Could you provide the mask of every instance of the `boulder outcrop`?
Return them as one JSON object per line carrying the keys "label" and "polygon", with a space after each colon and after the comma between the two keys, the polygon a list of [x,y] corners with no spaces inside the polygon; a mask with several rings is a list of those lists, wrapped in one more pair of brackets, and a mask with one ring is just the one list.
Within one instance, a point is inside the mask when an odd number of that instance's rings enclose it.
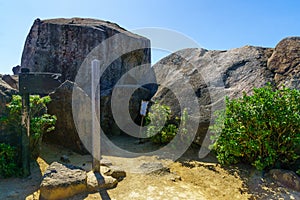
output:
{"label": "boulder outcrop", "polygon": [[[6,114],[6,106],[11,100],[13,95],[15,95],[19,92],[13,88],[1,78],[4,76],[0,75],[0,117],[1,117]],[[1,123],[3,122],[0,122],[0,143],[3,142],[9,143],[10,144],[14,144],[14,145],[18,144],[18,138],[16,134],[12,133],[4,132],[4,127]]]}
{"label": "boulder outcrop", "polygon": [[0,75],[0,117],[1,115],[5,111],[6,105],[6,104],[10,102],[12,97],[12,95],[17,94],[17,90],[16,90],[13,88],[6,82],[1,78],[4,76]]}
{"label": "boulder outcrop", "polygon": [[68,148],[79,153],[87,153],[87,151],[83,145],[77,133],[73,118],[72,111],[72,95],[73,89],[75,84],[70,81],[66,81],[48,96],[51,96],[51,101],[48,105],[48,113],[57,116],[57,121],[55,126],[55,130],[51,132],[44,135],[43,139],[45,142],[57,144]]}
{"label": "boulder outcrop", "polygon": [[[107,75],[102,81],[103,88],[106,89],[104,85],[111,88],[122,75],[130,69],[136,66],[150,63],[150,40],[127,31],[116,24],[106,21],[82,18],[76,18],[66,19],[60,18],[45,20],[36,19],[27,37],[24,48],[21,61],[21,68],[28,68],[33,72],[41,72],[62,73],[62,81],[69,80],[73,82],[81,65],[91,51],[109,38],[117,34],[125,35],[129,39],[126,41],[142,44],[145,48],[136,50],[125,55],[119,55],[107,70]],[[108,43],[114,45],[112,46],[105,45],[105,49],[100,50],[107,56],[121,48],[126,47],[126,44],[118,43]]]}
{"label": "boulder outcrop", "polygon": [[[75,82],[89,97],[91,93],[90,81],[91,69],[82,69],[82,66],[90,65],[92,59],[97,58],[102,66],[107,66],[100,79],[101,95],[101,124],[106,133],[112,133],[119,134],[121,131],[114,119],[111,109],[111,97],[113,89],[117,88],[119,99],[123,99],[122,94],[128,93],[132,87],[140,85],[130,100],[130,115],[133,120],[138,121],[139,102],[143,99],[149,99],[152,95],[154,100],[170,106],[175,115],[180,115],[180,107],[187,107],[192,120],[199,122],[195,143],[201,144],[213,119],[212,113],[224,105],[224,97],[234,98],[239,97],[244,93],[251,94],[252,88],[261,87],[270,82],[278,87],[282,84],[294,88],[300,88],[300,37],[291,37],[283,39],[275,48],[267,48],[248,46],[223,51],[200,49],[183,49],[164,58],[150,69],[150,40],[131,33],[113,23],[92,19],[73,18],[65,19],[35,20],[25,43],[21,65],[23,67],[30,68],[32,72],[44,72],[61,73],[63,81],[67,80],[66,84],[71,86]],[[72,118],[71,105],[72,101],[71,88],[63,86],[52,94],[53,100],[49,108],[49,112],[58,116],[57,130],[62,132],[61,138],[72,132],[72,146],[79,146],[72,150],[82,150]],[[142,82],[149,77],[153,81],[157,80],[159,86],[158,89],[151,85],[143,86]],[[140,65],[148,65],[147,69],[137,73],[129,71]],[[200,107],[195,108],[189,107],[195,100]],[[126,40],[114,36],[123,34]],[[126,80],[121,80],[126,73]],[[125,51],[133,47],[133,51]]]}
{"label": "boulder outcrop", "polygon": [[17,90],[19,89],[18,76],[14,75],[2,75],[2,80],[5,82],[11,87],[16,90]]}
{"label": "boulder outcrop", "polygon": [[287,86],[287,87],[300,89],[300,37],[289,37],[280,41],[276,46],[274,51],[272,55],[268,60],[268,67],[275,75],[274,79],[277,84],[278,85],[283,84]]}
{"label": "boulder outcrop", "polygon": [[[214,110],[221,108],[224,102],[225,96],[228,96],[232,98],[241,96],[243,92],[250,93],[252,88],[264,86],[268,82],[273,82],[273,75],[267,67],[267,60],[273,50],[259,47],[245,46],[245,47],[233,49],[226,51],[211,51],[204,49],[187,49],[178,51],[163,59],[153,66],[157,79],[160,83],[158,90],[153,99],[169,106],[176,116],[180,115],[180,107],[187,107],[189,115],[194,118],[198,117],[200,124],[197,131],[196,143],[201,144],[210,124]],[[188,108],[196,97],[198,101],[199,108]],[[188,89],[192,89],[194,92],[187,93]],[[185,105],[179,105],[180,100]]]}
{"label": "boulder outcrop", "polygon": [[[151,72],[150,63],[151,59],[150,52],[150,40],[130,32],[111,22],[93,19],[74,18],[70,19],[61,19],[44,20],[36,19],[27,37],[24,48],[21,61],[21,68],[29,68],[31,72],[45,72],[58,73],[62,74],[62,82],[67,81],[51,95],[53,100],[49,106],[49,113],[56,115],[58,117],[56,129],[54,134],[47,134],[43,140],[53,142],[61,141],[59,143],[78,152],[85,153],[84,149],[81,144],[72,118],[72,90],[74,82],[89,96],[91,96],[91,62],[94,58],[100,60],[100,70],[102,74],[99,82],[101,90],[101,116],[103,128],[107,134],[119,133],[120,129],[116,126],[111,113],[111,95],[114,87],[118,83],[119,87],[125,88],[129,85],[139,85],[143,95],[136,92],[131,101],[131,112],[134,120],[136,119],[140,101],[145,98],[149,98],[150,93],[154,93],[153,87],[143,87],[139,80],[127,74],[127,81],[119,82],[122,76],[137,66],[146,66],[146,72]],[[152,75],[146,74],[147,77],[155,77]]]}
{"label": "boulder outcrop", "polygon": [[[202,144],[204,138],[208,131],[208,127],[213,119],[212,115],[214,111],[224,106],[225,95],[231,98],[241,97],[244,92],[250,95],[253,88],[261,87],[269,82],[279,87],[283,83],[289,87],[296,88],[300,87],[299,77],[300,37],[285,38],[277,45],[275,49],[250,46],[223,51],[214,51],[203,49],[185,49],[174,53],[164,58],[153,66],[157,80],[160,85],[157,92],[152,99],[170,106],[176,116],[180,115],[180,108],[179,101],[184,102],[187,107],[196,95],[199,105],[199,110],[191,108],[187,112],[193,117],[198,117],[200,123],[195,140],[196,144]],[[193,89],[194,93],[186,93],[189,87]]]}

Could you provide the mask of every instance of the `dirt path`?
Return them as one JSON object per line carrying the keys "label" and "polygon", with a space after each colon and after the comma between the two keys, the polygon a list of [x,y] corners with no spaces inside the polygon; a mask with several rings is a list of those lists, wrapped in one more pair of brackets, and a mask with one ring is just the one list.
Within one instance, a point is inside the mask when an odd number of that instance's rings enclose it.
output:
{"label": "dirt path", "polygon": [[[140,200],[179,199],[200,200],[205,199],[209,200],[220,199],[224,200],[245,199],[300,199],[300,193],[283,188],[263,177],[261,173],[248,166],[236,166],[229,169],[226,169],[217,164],[214,156],[209,156],[203,160],[197,159],[197,150],[190,149],[176,162],[160,159],[154,156],[150,157],[143,156],[135,158],[130,158],[112,157],[104,156],[104,158],[111,161],[113,165],[124,169],[127,174],[126,178],[119,182],[116,188],[106,191],[87,194],[83,194],[70,198],[71,200],[84,199],[91,199]],[[38,189],[41,179],[43,173],[51,162],[58,161],[62,155],[67,155],[73,165],[79,166],[87,170],[91,170],[91,157],[87,155],[83,156],[57,146],[43,144],[41,156],[33,166],[32,174],[29,178],[23,179],[16,178],[4,179],[0,179],[0,199],[26,199],[30,200],[39,199],[39,193]],[[151,173],[145,171],[141,166],[148,166],[144,163],[148,164],[159,163],[164,166],[163,170],[159,170]],[[126,141],[127,145],[133,148],[138,148],[130,141]],[[144,144],[146,149],[148,144]]]}

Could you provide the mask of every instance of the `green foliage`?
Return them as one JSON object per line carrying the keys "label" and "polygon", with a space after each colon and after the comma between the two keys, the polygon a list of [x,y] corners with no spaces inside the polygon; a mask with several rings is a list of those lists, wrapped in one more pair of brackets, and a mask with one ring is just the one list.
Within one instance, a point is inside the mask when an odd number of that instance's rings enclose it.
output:
{"label": "green foliage", "polygon": [[[39,151],[39,144],[41,140],[44,133],[54,130],[56,121],[56,116],[47,114],[47,108],[46,104],[50,102],[51,100],[49,96],[41,97],[37,95],[31,95],[30,98],[30,144],[31,154],[32,158],[37,158]],[[15,133],[21,135],[21,124],[22,116],[21,112],[22,106],[21,96],[15,95],[12,99],[11,103],[7,104],[7,115],[0,118],[0,122],[5,125],[5,130],[11,133]]]}
{"label": "green foliage", "polygon": [[[146,119],[146,124],[150,124],[147,127],[147,136],[150,137],[152,142],[160,144],[165,144],[170,142],[176,135],[179,132],[182,136],[187,134],[186,123],[188,119],[188,114],[186,109],[184,109],[183,113],[180,119],[178,118],[172,119],[171,116],[171,111],[170,107],[165,105],[161,105],[157,103],[156,103],[152,105],[151,110],[147,115],[145,119]],[[181,125],[181,131],[179,131],[179,127],[180,123]]]}
{"label": "green foliage", "polygon": [[17,166],[17,153],[16,148],[9,145],[8,144],[0,143],[0,177],[5,177],[3,178],[9,177],[13,175],[17,175],[15,174],[18,173]]}
{"label": "green foliage", "polygon": [[284,87],[278,90],[273,90],[269,83],[266,87],[255,89],[252,97],[245,94],[241,98],[230,100],[226,98],[226,109],[216,113],[217,117],[214,125],[209,128],[216,134],[211,139],[215,141],[212,147],[216,152],[219,162],[223,164],[231,164],[243,161],[244,162],[250,163],[260,170],[280,165],[287,165],[292,163],[300,157],[294,151],[300,143],[300,91],[289,89]]}

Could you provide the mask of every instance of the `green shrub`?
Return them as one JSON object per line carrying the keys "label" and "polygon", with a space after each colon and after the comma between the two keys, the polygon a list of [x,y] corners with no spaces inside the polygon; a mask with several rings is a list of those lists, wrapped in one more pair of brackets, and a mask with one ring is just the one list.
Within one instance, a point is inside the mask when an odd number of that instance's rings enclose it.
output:
{"label": "green shrub", "polygon": [[17,175],[18,174],[17,161],[17,153],[16,148],[9,145],[8,144],[0,143],[0,177],[5,177],[3,178],[9,177],[13,175]]}
{"label": "green shrub", "polygon": [[226,98],[226,107],[224,111],[216,112],[217,118],[214,125],[209,129],[216,134],[210,139],[214,140],[212,147],[216,152],[219,162],[223,164],[231,164],[243,161],[244,162],[250,163],[260,170],[267,168],[285,166],[293,163],[300,156],[295,153],[295,150],[300,143],[300,91],[284,88],[274,91],[269,83],[266,87],[255,89],[252,96],[244,94],[241,98],[230,100]]}
{"label": "green shrub", "polygon": [[[45,133],[54,130],[56,121],[56,116],[47,114],[47,108],[46,104],[50,102],[51,100],[49,96],[41,97],[37,95],[31,95],[30,98],[30,144],[31,156],[34,160],[38,156],[39,152],[39,143],[41,142],[42,136]],[[14,95],[11,102],[7,106],[7,115],[0,118],[0,122],[4,125],[5,131],[21,135],[21,122],[22,116],[21,112],[22,106],[21,96],[17,95]]]}
{"label": "green shrub", "polygon": [[186,122],[188,119],[188,114],[186,109],[184,109],[183,113],[180,119],[177,117],[174,119],[171,118],[171,111],[170,107],[165,105],[161,105],[157,103],[156,103],[151,106],[151,111],[147,114],[146,119],[146,124],[150,124],[147,127],[147,136],[150,137],[152,142],[160,144],[165,144],[170,142],[176,135],[179,130],[178,131],[180,123],[181,125],[181,129],[180,134],[183,135],[187,135]]}

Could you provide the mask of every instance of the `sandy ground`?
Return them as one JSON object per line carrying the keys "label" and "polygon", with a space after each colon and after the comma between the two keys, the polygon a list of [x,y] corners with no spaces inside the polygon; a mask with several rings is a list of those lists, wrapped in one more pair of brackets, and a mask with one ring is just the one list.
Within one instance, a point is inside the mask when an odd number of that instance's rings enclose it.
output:
{"label": "sandy ground", "polygon": [[[70,198],[70,200],[83,199],[142,200],[154,200],[165,199],[180,200],[184,199],[195,200],[209,199],[207,200],[222,199],[227,200],[242,199],[300,199],[300,193],[284,188],[265,177],[263,173],[257,171],[251,167],[245,165],[233,166],[229,168],[224,168],[217,164],[215,157],[211,155],[200,161],[197,157],[198,150],[194,149],[189,149],[178,161],[173,162],[169,160],[160,159],[154,156],[150,157],[145,156],[134,158],[126,158],[102,156],[109,160],[116,166],[123,168],[127,174],[126,178],[119,182],[116,188],[109,190],[95,193],[83,194]],[[16,178],[0,179],[0,199],[29,199],[27,200],[39,199],[39,186],[43,173],[51,162],[58,161],[62,155],[67,155],[72,164],[79,166],[87,170],[91,170],[91,157],[88,155],[83,156],[63,148],[51,145],[43,144],[42,149],[41,156],[37,159],[36,163],[32,163],[32,175],[25,179]],[[170,172],[161,171],[154,173],[140,173],[133,168],[138,169],[142,163],[162,163]],[[151,148],[149,143],[138,145],[133,141],[127,138],[118,138],[116,143],[121,142],[126,139],[126,146],[132,148]]]}

